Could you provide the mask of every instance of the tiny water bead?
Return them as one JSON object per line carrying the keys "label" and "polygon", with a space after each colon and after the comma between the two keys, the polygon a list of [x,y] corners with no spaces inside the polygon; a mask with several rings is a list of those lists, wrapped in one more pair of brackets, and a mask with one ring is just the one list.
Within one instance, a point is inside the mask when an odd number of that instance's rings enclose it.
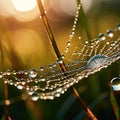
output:
{"label": "tiny water bead", "polygon": [[21,84],[18,84],[17,87],[17,88],[21,90],[25,87]]}
{"label": "tiny water bead", "polygon": [[107,31],[106,35],[111,38],[113,37],[114,33],[114,31],[112,30],[107,30]]}
{"label": "tiny water bead", "polygon": [[105,35],[102,33],[101,32],[98,36],[98,39],[101,40],[105,40]]}
{"label": "tiny water bead", "polygon": [[120,91],[120,77],[116,77],[112,79],[110,83],[111,83],[112,89],[115,91]]}
{"label": "tiny water bead", "polygon": [[118,30],[120,30],[120,24],[118,24],[117,27]]}
{"label": "tiny water bead", "polygon": [[29,70],[29,74],[28,72],[29,78],[35,78],[37,75],[37,71],[34,69]]}
{"label": "tiny water bead", "polygon": [[33,101],[37,101],[39,98],[39,94],[36,92],[35,92],[30,96]]}
{"label": "tiny water bead", "polygon": [[58,64],[62,64],[63,62],[63,60],[62,59],[58,59],[57,63],[58,61]]}
{"label": "tiny water bead", "polygon": [[[77,8],[74,20],[73,25],[71,31],[69,35],[69,38],[66,44],[65,50],[64,50],[63,54],[65,57],[66,52],[67,54],[71,45],[71,42],[73,38],[76,33],[77,32],[75,32],[78,21],[80,9],[81,7],[81,2],[80,2]],[[79,36],[79,38],[80,38],[80,37]]]}
{"label": "tiny water bead", "polygon": [[1,72],[0,74],[0,78],[4,77],[3,76]]}
{"label": "tiny water bead", "polygon": [[42,65],[40,68],[40,71],[44,71],[44,67]]}
{"label": "tiny water bead", "polygon": [[47,13],[46,9],[40,16],[40,19],[42,19],[45,15]]}
{"label": "tiny water bead", "polygon": [[99,55],[96,55],[90,58],[87,63],[87,68],[88,68],[92,69],[97,68],[101,66],[106,62],[108,61],[108,57],[103,55],[97,54]]}

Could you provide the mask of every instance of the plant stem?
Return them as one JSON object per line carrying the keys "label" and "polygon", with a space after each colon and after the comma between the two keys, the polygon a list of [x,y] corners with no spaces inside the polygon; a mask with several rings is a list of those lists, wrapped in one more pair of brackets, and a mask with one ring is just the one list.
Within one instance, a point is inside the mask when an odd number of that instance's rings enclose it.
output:
{"label": "plant stem", "polygon": [[[45,13],[45,11],[42,4],[41,0],[37,0],[39,9],[40,9],[41,15],[42,20],[46,29],[49,39],[52,44],[52,46],[56,54],[58,60],[62,60],[62,58],[59,50],[57,45],[53,34],[49,24],[48,21],[47,17]],[[76,88],[72,87],[73,88],[73,92],[74,96],[75,96],[82,106],[83,108],[86,112],[88,116],[91,120],[97,120],[97,119],[85,103],[80,96]],[[65,73],[67,70],[66,66],[65,65],[64,61],[61,63],[58,62],[59,65],[61,69],[61,71]],[[66,73],[65,75],[67,76]],[[69,77],[68,78],[69,80]]]}
{"label": "plant stem", "polygon": [[[54,50],[57,56],[58,60],[62,60],[62,58],[59,50],[55,41],[55,39],[49,24],[48,21],[45,11],[41,2],[41,0],[37,0],[39,9],[40,9],[41,15],[42,20],[47,32],[49,40],[50,40],[50,44],[51,43]],[[60,63],[59,64],[62,71],[66,71],[66,66],[65,68],[64,62]]]}
{"label": "plant stem", "polygon": [[96,116],[94,115],[90,109],[82,99],[80,96],[80,95],[75,87],[73,87],[73,91],[74,95],[79,102],[81,104],[89,118],[91,119],[89,120],[97,120]]}

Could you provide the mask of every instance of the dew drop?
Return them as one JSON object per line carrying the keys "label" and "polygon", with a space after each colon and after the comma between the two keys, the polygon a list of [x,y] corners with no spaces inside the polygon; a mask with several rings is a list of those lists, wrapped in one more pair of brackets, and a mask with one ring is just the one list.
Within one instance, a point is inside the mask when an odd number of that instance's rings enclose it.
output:
{"label": "dew drop", "polygon": [[47,96],[47,99],[53,100],[54,98],[54,96],[50,95],[52,96]]}
{"label": "dew drop", "polygon": [[79,36],[78,38],[80,41],[81,37],[81,36]]}
{"label": "dew drop", "polygon": [[52,69],[52,65],[47,66],[51,69]]}
{"label": "dew drop", "polygon": [[69,40],[67,43],[67,46],[70,46],[71,42]]}
{"label": "dew drop", "polygon": [[62,88],[58,88],[57,87],[56,92],[61,92],[62,90]]}
{"label": "dew drop", "polygon": [[0,78],[4,77],[3,76],[1,72],[0,74]]}
{"label": "dew drop", "polygon": [[43,18],[41,14],[40,17],[41,20]]}
{"label": "dew drop", "polygon": [[44,67],[41,66],[40,69],[40,71],[44,71]]}
{"label": "dew drop", "polygon": [[4,80],[4,83],[7,84],[9,82],[6,80]]}
{"label": "dew drop", "polygon": [[117,27],[118,30],[120,30],[120,24],[118,24]]}
{"label": "dew drop", "polygon": [[15,85],[14,84],[12,80],[9,80],[9,84],[11,85]]}
{"label": "dew drop", "polygon": [[111,38],[113,37],[114,33],[114,31],[112,30],[107,30],[107,31],[106,35]]}
{"label": "dew drop", "polygon": [[64,59],[65,57],[65,55],[62,55],[61,58]]}
{"label": "dew drop", "polygon": [[98,35],[98,39],[101,40],[105,40],[105,37],[103,33],[101,33]]}
{"label": "dew drop", "polygon": [[44,13],[46,14],[47,12],[45,9]]}
{"label": "dew drop", "polygon": [[112,42],[111,46],[115,46],[115,42]]}
{"label": "dew drop", "polygon": [[63,62],[62,58],[61,60],[60,58],[58,61],[59,64],[62,64]]}
{"label": "dew drop", "polygon": [[99,55],[96,55],[90,58],[87,63],[87,68],[91,68],[92,69],[100,67],[103,65],[104,65],[104,63],[108,61],[108,57],[103,55],[97,54]]}
{"label": "dew drop", "polygon": [[40,83],[42,80],[43,82],[47,79],[45,77],[41,77],[40,79]]}
{"label": "dew drop", "polygon": [[21,90],[22,88],[23,90],[23,85],[19,84],[18,83],[17,88]]}
{"label": "dew drop", "polygon": [[60,97],[60,93],[58,91],[56,94],[55,92],[55,97]]}
{"label": "dew drop", "polygon": [[29,88],[27,88],[26,93],[27,91],[28,95],[32,95],[34,92],[34,90]]}
{"label": "dew drop", "polygon": [[29,72],[29,78],[35,78],[37,75],[37,71],[35,69],[31,69]]}
{"label": "dew drop", "polygon": [[26,70],[24,70],[24,74],[27,75],[28,73],[28,71]]}
{"label": "dew drop", "polygon": [[14,75],[18,74],[17,73],[14,69],[13,74]]}
{"label": "dew drop", "polygon": [[34,101],[37,101],[39,98],[39,94],[36,92],[31,95],[31,99]]}
{"label": "dew drop", "polygon": [[116,77],[112,79],[111,82],[112,89],[115,91],[120,91],[120,77]]}
{"label": "dew drop", "polygon": [[7,75],[11,75],[11,73],[9,69],[6,73]]}
{"label": "dew drop", "polygon": [[88,44],[88,40],[87,41],[86,39],[85,44]]}

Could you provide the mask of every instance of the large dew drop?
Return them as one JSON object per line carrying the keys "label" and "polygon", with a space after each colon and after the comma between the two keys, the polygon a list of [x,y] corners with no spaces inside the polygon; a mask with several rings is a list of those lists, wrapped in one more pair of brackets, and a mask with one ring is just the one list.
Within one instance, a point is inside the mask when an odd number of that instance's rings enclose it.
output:
{"label": "large dew drop", "polygon": [[96,55],[90,58],[88,62],[87,63],[87,68],[93,69],[96,68],[103,66],[105,63],[106,61],[107,63],[108,57],[107,56],[101,55],[97,54],[99,55]]}
{"label": "large dew drop", "polygon": [[116,77],[112,79],[111,82],[112,89],[115,91],[120,91],[120,77]]}

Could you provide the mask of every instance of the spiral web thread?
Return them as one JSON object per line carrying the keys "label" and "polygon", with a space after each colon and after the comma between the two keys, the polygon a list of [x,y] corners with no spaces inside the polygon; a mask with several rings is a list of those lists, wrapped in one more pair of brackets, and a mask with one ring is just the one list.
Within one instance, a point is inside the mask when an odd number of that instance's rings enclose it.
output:
{"label": "spiral web thread", "polygon": [[[69,39],[65,48],[62,58],[63,58],[65,63],[66,63],[67,70],[64,74],[59,67],[58,63],[63,63],[62,59],[59,60],[54,62],[47,66],[42,66],[36,69],[25,70],[15,71],[11,71],[9,70],[5,72],[0,72],[0,78],[2,78],[3,79],[5,84],[13,85],[19,89],[23,89],[28,95],[30,95],[32,100],[36,101],[40,98],[41,99],[53,99],[56,97],[60,97],[60,95],[65,93],[70,87],[77,83],[82,79],[101,70],[103,68],[107,67],[119,59],[120,59],[120,24],[119,24],[113,29],[109,30],[104,34],[100,33],[98,37],[95,39],[91,40],[90,44],[87,39],[82,43],[81,44],[81,39],[79,36],[72,44],[72,40],[75,34],[75,31],[79,15],[80,6],[79,4],[76,14],[71,34],[69,35]],[[67,76],[64,75],[67,74]],[[68,58],[67,56],[68,53]]]}

